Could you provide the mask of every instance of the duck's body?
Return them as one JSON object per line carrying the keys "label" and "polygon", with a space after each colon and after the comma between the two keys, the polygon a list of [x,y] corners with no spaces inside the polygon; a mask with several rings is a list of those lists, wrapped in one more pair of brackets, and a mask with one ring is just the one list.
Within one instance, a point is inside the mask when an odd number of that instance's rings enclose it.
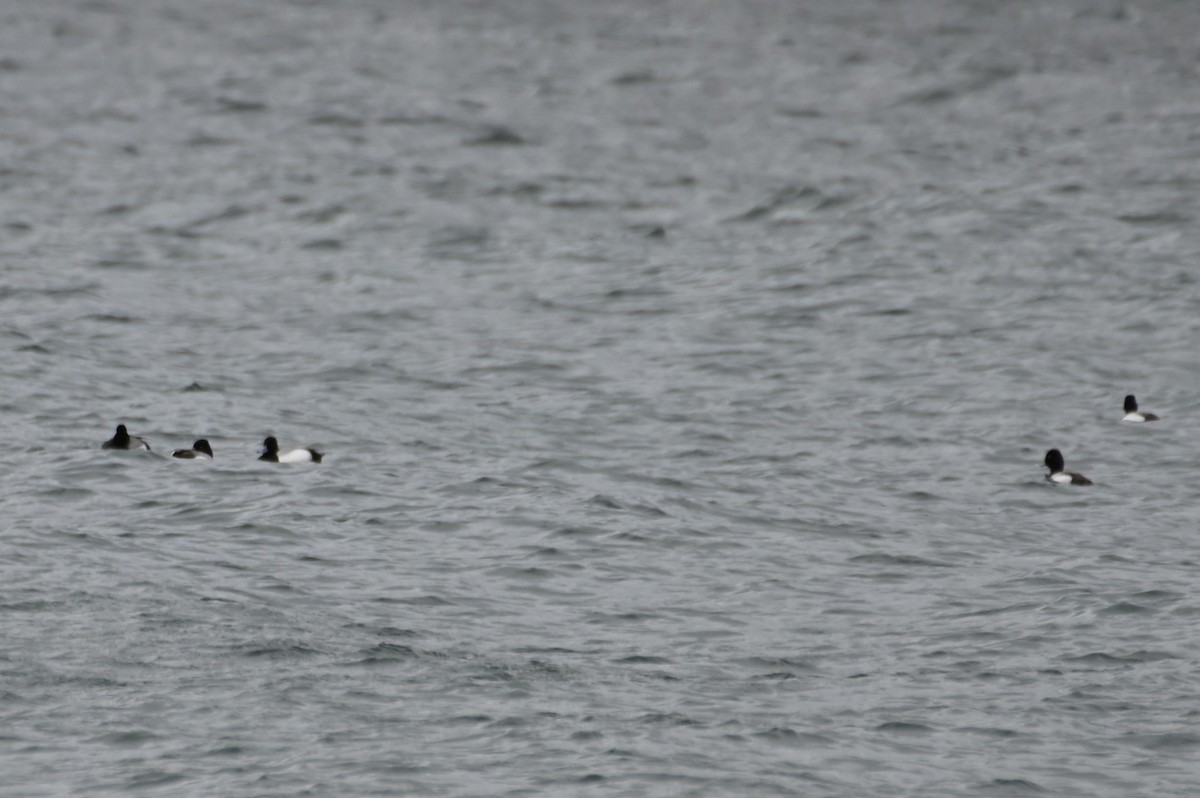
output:
{"label": "duck's body", "polygon": [[1121,421],[1126,422],[1137,423],[1160,420],[1160,417],[1154,414],[1141,412],[1138,409],[1138,405],[1134,395],[1127,395],[1124,400],[1124,408],[1125,414]]}
{"label": "duck's body", "polygon": [[294,463],[311,462],[318,463],[322,461],[323,454],[312,448],[296,448],[280,452],[277,440],[272,436],[264,439],[263,450],[259,460],[263,461],[283,463]]}
{"label": "duck's body", "polygon": [[1091,480],[1079,473],[1065,471],[1065,461],[1060,451],[1056,449],[1050,449],[1043,460],[1050,472],[1046,479],[1055,484],[1094,485]]}
{"label": "duck's body", "polygon": [[205,439],[199,439],[194,442],[192,449],[175,449],[172,456],[176,458],[187,459],[201,459],[212,460],[214,455],[209,442]]}
{"label": "duck's body", "polygon": [[116,431],[113,437],[102,444],[102,448],[107,449],[122,449],[126,450],[131,449],[150,450],[150,446],[144,439],[134,436],[130,436],[125,425],[121,424],[117,426]]}

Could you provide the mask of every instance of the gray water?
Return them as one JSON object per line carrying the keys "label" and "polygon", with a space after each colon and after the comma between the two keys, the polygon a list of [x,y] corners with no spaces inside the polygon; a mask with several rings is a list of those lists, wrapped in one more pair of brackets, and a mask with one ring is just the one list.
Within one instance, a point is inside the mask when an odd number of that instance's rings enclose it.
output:
{"label": "gray water", "polygon": [[[1200,773],[1200,479],[1200,282],[1200,5],[1178,2],[413,2],[51,1],[7,3],[0,14],[0,330],[5,451],[0,460],[0,794],[7,796],[987,795],[1194,796]],[[328,452],[322,465],[280,466],[255,461],[264,436]],[[1053,446],[1097,484],[1087,489],[1048,485],[1040,459]],[[150,441],[153,453],[101,451],[119,422]],[[1165,418],[1159,424],[1121,425],[1126,392]],[[212,464],[163,457],[201,436],[213,442]]]}

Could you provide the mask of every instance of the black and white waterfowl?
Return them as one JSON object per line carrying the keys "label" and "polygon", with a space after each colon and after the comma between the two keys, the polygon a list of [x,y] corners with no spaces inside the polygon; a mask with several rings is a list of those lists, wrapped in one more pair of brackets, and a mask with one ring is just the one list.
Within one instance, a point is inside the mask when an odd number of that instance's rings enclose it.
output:
{"label": "black and white waterfowl", "polygon": [[294,463],[311,462],[318,463],[322,461],[323,454],[312,448],[296,448],[280,452],[277,439],[270,435],[264,441],[262,452],[259,460],[263,461],[285,463]]}
{"label": "black and white waterfowl", "polygon": [[1124,400],[1124,407],[1125,415],[1121,420],[1124,422],[1138,422],[1157,421],[1161,418],[1155,414],[1140,412],[1138,409],[1138,404],[1134,395],[1127,395]]}
{"label": "black and white waterfowl", "polygon": [[1057,449],[1052,449],[1047,452],[1044,461],[1050,472],[1046,478],[1051,482],[1057,484],[1090,485],[1094,484],[1091,480],[1079,473],[1065,471],[1065,463],[1062,453]]}
{"label": "black and white waterfowl", "polygon": [[113,437],[102,444],[102,448],[107,449],[135,449],[150,450],[149,444],[143,439],[139,437],[129,435],[125,424],[119,424]]}
{"label": "black and white waterfowl", "polygon": [[199,439],[194,442],[192,449],[175,449],[172,456],[176,458],[187,459],[213,459],[213,452],[209,443],[206,439]]}

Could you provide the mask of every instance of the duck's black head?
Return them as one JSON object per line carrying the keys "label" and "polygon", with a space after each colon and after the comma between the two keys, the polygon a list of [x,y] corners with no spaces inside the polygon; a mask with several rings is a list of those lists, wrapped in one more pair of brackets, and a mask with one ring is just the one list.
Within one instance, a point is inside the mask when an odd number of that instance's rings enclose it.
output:
{"label": "duck's black head", "polygon": [[1136,412],[1138,409],[1138,405],[1134,395],[1127,395],[1124,399],[1124,411],[1127,413]]}
{"label": "duck's black head", "polygon": [[264,440],[263,447],[263,451],[259,459],[265,461],[278,462],[278,442],[273,436],[269,436]]}
{"label": "duck's black head", "polygon": [[1064,470],[1065,465],[1063,456],[1059,450],[1055,449],[1051,449],[1046,454],[1044,460],[1044,464],[1049,468],[1051,473],[1058,473]]}

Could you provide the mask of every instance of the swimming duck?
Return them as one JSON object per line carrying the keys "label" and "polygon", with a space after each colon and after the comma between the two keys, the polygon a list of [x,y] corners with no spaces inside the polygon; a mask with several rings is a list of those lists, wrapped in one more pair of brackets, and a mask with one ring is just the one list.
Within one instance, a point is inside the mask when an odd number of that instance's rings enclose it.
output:
{"label": "swimming duck", "polygon": [[209,443],[206,439],[199,439],[194,442],[192,449],[175,449],[172,456],[176,458],[187,459],[213,459],[213,452]]}
{"label": "swimming duck", "polygon": [[1160,417],[1151,413],[1144,413],[1139,411],[1137,402],[1134,395],[1127,395],[1124,400],[1124,407],[1125,415],[1121,420],[1124,422],[1143,422],[1160,420]]}
{"label": "swimming duck", "polygon": [[134,436],[130,436],[124,424],[118,424],[114,437],[102,443],[102,448],[107,449],[137,449],[150,450],[150,446],[144,439]]}
{"label": "swimming duck", "polygon": [[280,452],[277,440],[273,436],[269,436],[264,441],[262,452],[258,460],[283,463],[292,463],[311,462],[318,463],[322,461],[323,454],[312,448],[296,448]]}
{"label": "swimming duck", "polygon": [[1050,472],[1046,478],[1053,483],[1058,484],[1089,485],[1094,483],[1082,474],[1065,471],[1065,463],[1062,453],[1057,449],[1050,449],[1044,459],[1044,464],[1048,467]]}

